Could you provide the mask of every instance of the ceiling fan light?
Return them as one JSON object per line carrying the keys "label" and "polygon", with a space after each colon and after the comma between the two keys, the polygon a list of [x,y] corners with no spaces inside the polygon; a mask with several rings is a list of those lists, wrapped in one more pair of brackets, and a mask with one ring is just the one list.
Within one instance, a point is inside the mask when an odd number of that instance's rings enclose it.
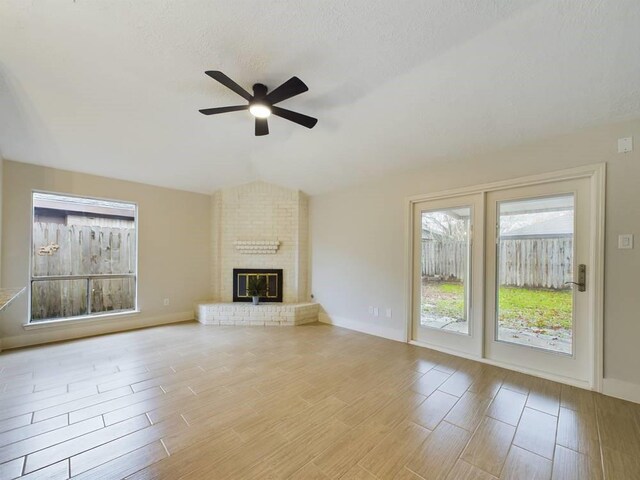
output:
{"label": "ceiling fan light", "polygon": [[269,106],[265,104],[261,103],[255,103],[249,106],[249,110],[251,114],[257,118],[268,118],[271,114],[271,110]]}

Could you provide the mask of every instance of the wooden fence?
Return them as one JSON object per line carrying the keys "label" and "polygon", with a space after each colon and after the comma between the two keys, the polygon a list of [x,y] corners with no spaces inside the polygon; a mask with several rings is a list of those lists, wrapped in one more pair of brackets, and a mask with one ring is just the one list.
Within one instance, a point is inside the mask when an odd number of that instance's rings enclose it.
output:
{"label": "wooden fence", "polygon": [[[573,246],[571,238],[539,238],[531,239],[505,239],[500,241],[498,252],[500,281],[502,285],[537,288],[546,288],[559,289],[566,288],[565,282],[572,281],[572,256]],[[466,277],[467,243],[454,241],[444,242],[422,240],[422,277],[429,277],[439,276],[446,279],[462,281]]]}
{"label": "wooden fence", "polygon": [[438,276],[444,279],[458,280],[462,281],[466,278],[468,243],[459,241],[441,241],[423,240],[422,245],[422,277],[429,277]]}
{"label": "wooden fence", "polygon": [[33,234],[32,269],[32,320],[38,320],[82,315],[93,313],[130,309],[134,307],[135,299],[135,228],[115,228],[73,225],[69,226],[52,223],[34,223]]}

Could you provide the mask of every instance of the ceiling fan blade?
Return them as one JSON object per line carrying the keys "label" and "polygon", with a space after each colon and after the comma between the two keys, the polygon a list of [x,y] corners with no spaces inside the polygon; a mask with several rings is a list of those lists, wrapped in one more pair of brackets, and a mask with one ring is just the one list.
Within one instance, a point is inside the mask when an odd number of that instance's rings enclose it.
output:
{"label": "ceiling fan blade", "polygon": [[268,123],[266,118],[256,118],[255,121],[255,136],[262,136],[267,135],[269,134]]}
{"label": "ceiling fan blade", "polygon": [[252,95],[231,79],[220,71],[207,71],[204,73],[225,86],[244,98],[248,101],[252,100]]}
{"label": "ceiling fan blade", "polygon": [[231,112],[245,110],[246,110],[250,107],[247,105],[243,105],[239,106],[232,106],[222,107],[203,109],[199,110],[199,112],[205,115],[209,115],[216,114]]}
{"label": "ceiling fan blade", "polygon": [[308,91],[308,87],[299,78],[294,76],[275,89],[266,96],[266,100],[273,105],[274,104]]}
{"label": "ceiling fan blade", "polygon": [[273,114],[281,117],[303,126],[310,129],[314,127],[318,120],[315,118],[311,117],[295,112],[277,107],[272,105],[271,109]]}

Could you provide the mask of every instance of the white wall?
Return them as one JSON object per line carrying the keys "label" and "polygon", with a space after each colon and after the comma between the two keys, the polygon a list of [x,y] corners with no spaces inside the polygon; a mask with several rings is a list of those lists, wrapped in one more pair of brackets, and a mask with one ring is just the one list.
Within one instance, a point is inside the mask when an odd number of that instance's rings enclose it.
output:
{"label": "white wall", "polygon": [[[308,301],[307,285],[308,269],[308,201],[306,195],[297,190],[291,190],[263,182],[254,182],[220,190],[214,193],[212,197],[211,222],[212,226],[212,294],[215,301],[232,302],[232,272],[234,268],[283,268],[283,301],[290,303]],[[238,240],[243,241],[280,241],[280,246],[276,254],[242,254],[236,248],[234,242]]]}
{"label": "white wall", "polygon": [[[414,171],[330,193],[311,197],[310,204],[312,256],[312,292],[332,322],[358,330],[404,341],[406,324],[405,225],[405,197],[552,171],[588,164],[607,162],[605,334],[605,378],[621,381],[622,386],[640,386],[640,313],[640,294],[637,274],[640,270],[640,120],[585,131],[495,153],[488,153],[438,162],[419,171]],[[635,233],[637,247],[632,250],[617,250],[617,236],[621,233]],[[635,135],[636,151],[626,154],[617,154],[617,138]],[[379,306],[381,315],[376,319],[368,314],[368,306]],[[392,308],[393,318],[387,319],[384,315],[386,308]]]}
{"label": "white wall", "polygon": [[[107,318],[80,323],[26,330],[22,325],[28,322],[27,295],[22,295],[4,311],[0,329],[3,348],[22,346],[170,322],[194,319],[194,302],[210,297],[210,196],[20,163],[5,160],[3,174],[2,286],[7,287],[20,287],[29,285],[29,266],[31,219],[31,194],[34,189],[136,202],[139,208],[138,237],[139,244],[138,299],[139,314]],[[163,298],[170,298],[170,306],[164,306]]]}

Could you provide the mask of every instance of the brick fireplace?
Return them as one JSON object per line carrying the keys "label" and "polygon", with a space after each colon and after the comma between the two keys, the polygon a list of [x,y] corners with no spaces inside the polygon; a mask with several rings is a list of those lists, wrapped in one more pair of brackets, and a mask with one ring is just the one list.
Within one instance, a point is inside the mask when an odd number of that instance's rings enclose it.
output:
{"label": "brick fireplace", "polygon": [[[308,238],[308,198],[302,191],[287,189],[264,182],[254,182],[248,184],[219,190],[212,195],[212,268],[211,301],[197,305],[197,317],[202,323],[220,325],[294,325],[316,321],[319,306],[311,301],[308,278],[309,247]],[[256,306],[247,304],[252,299],[243,292],[247,278],[238,276],[267,271],[279,271],[278,283],[272,283],[269,296],[261,299],[261,305]],[[276,297],[271,296],[274,288],[278,291]]]}
{"label": "brick fireplace", "polygon": [[263,182],[254,182],[248,184],[220,190],[214,193],[212,199],[212,299],[222,302],[233,302],[233,268],[282,269],[282,299],[284,303],[306,302],[310,300],[308,288],[308,200],[305,194],[297,190],[291,190]]}

